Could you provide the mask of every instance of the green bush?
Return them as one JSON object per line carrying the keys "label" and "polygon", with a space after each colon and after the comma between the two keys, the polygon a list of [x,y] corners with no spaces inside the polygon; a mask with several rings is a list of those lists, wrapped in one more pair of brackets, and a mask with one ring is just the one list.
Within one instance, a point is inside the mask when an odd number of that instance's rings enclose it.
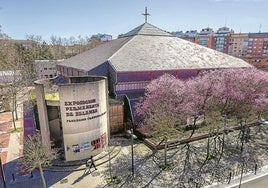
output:
{"label": "green bush", "polygon": [[163,170],[170,170],[172,166],[171,164],[165,164],[167,165],[162,164],[164,165],[159,165],[159,169],[160,168]]}
{"label": "green bush", "polygon": [[209,160],[214,159],[216,157],[214,155],[210,154],[206,155],[208,154],[206,154],[202,155],[203,158]]}
{"label": "green bush", "polygon": [[111,178],[107,178],[106,181],[108,185],[116,184],[117,185],[122,182],[121,181],[117,176],[115,176]]}

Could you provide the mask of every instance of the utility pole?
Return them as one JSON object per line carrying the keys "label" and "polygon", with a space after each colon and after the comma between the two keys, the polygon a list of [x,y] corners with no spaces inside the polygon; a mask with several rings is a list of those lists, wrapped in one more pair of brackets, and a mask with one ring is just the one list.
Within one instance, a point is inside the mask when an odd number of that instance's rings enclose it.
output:
{"label": "utility pole", "polygon": [[127,132],[131,137],[131,144],[132,158],[132,176],[134,176],[134,157],[133,144],[133,140],[137,138],[137,136],[133,134],[133,129],[129,130]]}

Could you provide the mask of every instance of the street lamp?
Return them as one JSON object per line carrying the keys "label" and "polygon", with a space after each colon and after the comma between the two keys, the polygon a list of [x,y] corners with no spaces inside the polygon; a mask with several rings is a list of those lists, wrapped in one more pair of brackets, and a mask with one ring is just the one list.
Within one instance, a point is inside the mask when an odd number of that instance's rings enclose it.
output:
{"label": "street lamp", "polygon": [[1,171],[1,175],[3,179],[3,182],[4,188],[6,188],[6,182],[4,173],[4,169],[3,168],[1,156],[2,148],[0,148],[0,165]]}
{"label": "street lamp", "polygon": [[134,161],[133,146],[133,139],[136,139],[137,137],[137,136],[133,134],[133,129],[129,130],[127,130],[127,132],[131,137],[131,143],[132,157],[132,176],[134,176]]}

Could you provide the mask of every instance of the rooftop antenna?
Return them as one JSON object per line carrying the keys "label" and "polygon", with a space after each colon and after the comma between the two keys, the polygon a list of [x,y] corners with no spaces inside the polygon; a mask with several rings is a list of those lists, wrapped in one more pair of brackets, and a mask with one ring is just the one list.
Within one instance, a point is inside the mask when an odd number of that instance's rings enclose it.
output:
{"label": "rooftop antenna", "polygon": [[259,33],[261,33],[261,27],[262,25],[260,23],[259,29]]}
{"label": "rooftop antenna", "polygon": [[147,23],[147,17],[151,15],[147,12],[147,7],[145,7],[145,13],[141,14],[144,16],[145,16],[145,23]]}

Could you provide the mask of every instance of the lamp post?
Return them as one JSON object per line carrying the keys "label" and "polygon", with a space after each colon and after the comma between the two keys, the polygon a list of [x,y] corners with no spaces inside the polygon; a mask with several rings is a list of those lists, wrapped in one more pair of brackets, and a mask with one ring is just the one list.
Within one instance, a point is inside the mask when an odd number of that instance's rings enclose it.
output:
{"label": "lamp post", "polygon": [[2,148],[0,148],[0,165],[1,171],[1,175],[3,179],[3,182],[4,188],[6,188],[6,182],[4,173],[4,169],[3,168],[1,156]]}
{"label": "lamp post", "polygon": [[129,130],[127,130],[127,132],[131,137],[131,144],[132,158],[132,176],[134,176],[134,159],[133,144],[133,140],[137,138],[137,136],[133,134],[133,129]]}

